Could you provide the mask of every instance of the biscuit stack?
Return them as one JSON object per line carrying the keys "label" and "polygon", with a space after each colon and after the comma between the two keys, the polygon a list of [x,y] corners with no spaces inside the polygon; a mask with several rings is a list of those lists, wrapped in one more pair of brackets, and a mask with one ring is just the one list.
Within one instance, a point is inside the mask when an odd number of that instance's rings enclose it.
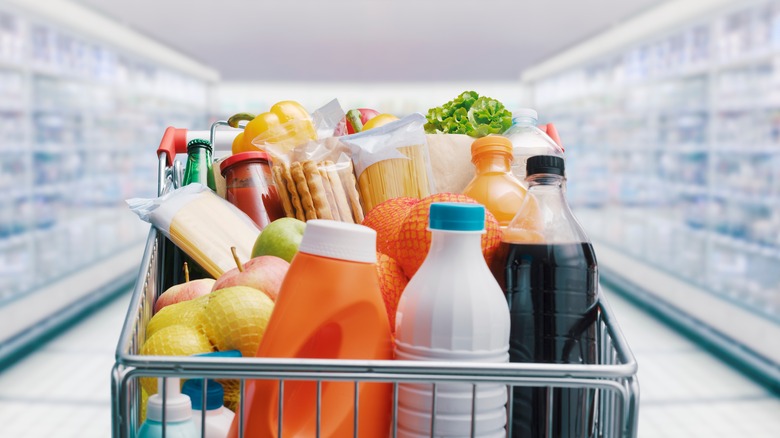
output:
{"label": "biscuit stack", "polygon": [[306,161],[295,161],[288,164],[275,164],[272,169],[273,178],[286,215],[304,221],[311,219],[329,219],[352,223],[361,223],[364,217],[356,187],[356,183],[351,163],[346,166],[337,167],[333,161],[325,161],[317,162],[308,160]]}

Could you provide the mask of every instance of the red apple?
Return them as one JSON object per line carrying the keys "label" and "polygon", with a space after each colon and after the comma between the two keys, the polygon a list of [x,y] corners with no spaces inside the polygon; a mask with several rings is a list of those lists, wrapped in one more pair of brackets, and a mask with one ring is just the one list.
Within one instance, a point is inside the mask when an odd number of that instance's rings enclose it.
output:
{"label": "red apple", "polygon": [[230,270],[222,274],[214,284],[211,290],[213,291],[235,286],[245,286],[257,289],[263,291],[269,298],[275,302],[279,292],[280,287],[289,267],[289,263],[285,260],[275,256],[265,255],[252,258],[242,266],[243,270],[236,268]]}
{"label": "red apple", "polygon": [[[378,111],[366,108],[361,108],[354,110],[350,110],[354,115],[352,120],[350,120],[350,114],[345,115],[337,126],[334,131],[334,136],[340,136],[349,134],[353,134],[362,130],[362,126],[374,117],[380,114]],[[353,122],[357,118],[359,118],[360,129],[355,129]]]}
{"label": "red apple", "polygon": [[158,297],[155,303],[154,310],[155,314],[166,306],[184,301],[191,300],[210,293],[216,281],[210,278],[205,278],[185,282],[171,287]]}

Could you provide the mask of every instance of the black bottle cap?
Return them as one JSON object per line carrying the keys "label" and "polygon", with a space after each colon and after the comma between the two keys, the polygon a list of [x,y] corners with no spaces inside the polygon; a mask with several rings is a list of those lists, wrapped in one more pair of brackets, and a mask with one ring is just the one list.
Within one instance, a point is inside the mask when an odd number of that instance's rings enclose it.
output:
{"label": "black bottle cap", "polygon": [[528,158],[526,165],[526,176],[530,176],[536,174],[554,174],[563,176],[565,170],[564,159],[560,157],[552,155],[538,155]]}
{"label": "black bottle cap", "polygon": [[190,141],[189,141],[187,145],[187,148],[188,152],[191,148],[195,148],[198,147],[212,149],[212,147],[210,141],[205,139],[194,139]]}

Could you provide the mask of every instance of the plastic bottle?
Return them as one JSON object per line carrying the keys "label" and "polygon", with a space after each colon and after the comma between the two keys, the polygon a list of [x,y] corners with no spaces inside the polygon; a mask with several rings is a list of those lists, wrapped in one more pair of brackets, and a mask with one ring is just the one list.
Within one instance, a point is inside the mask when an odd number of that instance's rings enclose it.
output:
{"label": "plastic bottle", "polygon": [[[506,246],[505,287],[511,315],[510,360],[514,362],[573,364],[597,364],[598,275],[596,259],[591,243],[571,211],[564,194],[564,160],[556,156],[533,156],[527,162],[529,190],[525,202],[503,235],[502,244]],[[594,429],[594,395],[592,390],[531,388],[515,387],[514,392],[513,437],[592,437]],[[552,431],[545,429],[550,424]]]}
{"label": "plastic bottle", "polygon": [[242,152],[231,156],[221,162],[220,167],[221,172],[225,179],[225,198],[244,212],[262,229],[272,221],[285,216],[281,201],[275,187],[272,183],[273,179],[270,168],[268,155],[264,152]]}
{"label": "plastic bottle", "polygon": [[476,168],[476,173],[474,177],[464,190],[463,194],[467,195],[486,207],[498,220],[500,226],[505,227],[511,222],[525,197],[526,189],[520,181],[512,175],[510,167],[513,157],[513,146],[509,139],[501,136],[491,135],[473,141],[471,148],[472,161]]}
{"label": "plastic bottle", "polygon": [[208,380],[206,389],[207,393],[205,407],[205,417],[204,419],[203,379],[189,379],[184,384],[182,388],[182,392],[190,397],[192,404],[193,417],[199,437],[201,436],[201,431],[205,430],[204,438],[226,438],[235,414],[223,405],[224,401],[224,391],[221,384],[213,380]]}
{"label": "plastic bottle", "polygon": [[[146,419],[139,430],[136,438],[161,438],[163,434],[163,427],[165,427],[165,438],[196,438],[200,437],[192,416],[192,407],[190,398],[180,392],[180,379],[170,377],[165,380],[165,387],[161,377],[158,381],[158,393],[150,396],[147,403]],[[163,425],[163,403],[165,412],[165,425]],[[163,392],[165,392],[165,404],[163,400]]]}
{"label": "plastic bottle", "polygon": [[[376,268],[376,232],[368,227],[329,220],[309,220],[297,253],[281,286],[278,298],[257,353],[259,357],[390,360],[392,356],[392,342],[387,314],[380,290]],[[317,435],[316,414],[317,383],[291,380],[284,383],[283,422],[282,435],[288,437],[353,437],[354,403],[354,384],[350,382],[321,382],[321,424]],[[247,383],[245,410],[245,437],[277,437],[279,380],[254,380]],[[389,433],[392,387],[385,383],[360,383],[359,388],[359,437],[383,437]],[[229,437],[237,438],[238,424],[235,419]]]}
{"label": "plastic bottle", "polygon": [[562,157],[564,156],[564,150],[554,140],[543,131],[537,127],[538,119],[538,115],[535,110],[528,108],[522,108],[514,111],[513,125],[502,135],[508,137],[513,146],[513,156],[512,173],[527,187],[525,180],[526,176],[526,162],[529,157],[537,155],[552,155]]}
{"label": "plastic bottle", "polygon": [[[430,207],[430,227],[432,241],[427,257],[402,294],[397,313],[395,350],[396,359],[508,363],[509,335],[509,313],[503,293],[490,272],[481,251],[480,238],[484,232],[485,208],[479,204],[433,203]],[[472,418],[472,384],[437,384],[435,436],[460,437],[505,437],[507,387],[499,384],[478,384],[476,395],[475,434],[471,436]],[[432,384],[401,384],[399,388],[398,437],[433,437],[431,429]]]}
{"label": "plastic bottle", "polygon": [[203,139],[193,139],[187,145],[187,160],[184,173],[183,181],[183,185],[198,182],[208,186],[212,190],[217,191],[212,168],[212,155],[213,151],[210,141]]}

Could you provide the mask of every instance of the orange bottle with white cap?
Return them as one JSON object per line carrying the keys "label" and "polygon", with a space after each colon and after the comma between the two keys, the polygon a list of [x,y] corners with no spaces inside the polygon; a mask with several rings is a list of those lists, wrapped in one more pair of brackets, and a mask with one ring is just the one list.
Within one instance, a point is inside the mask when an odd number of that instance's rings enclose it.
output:
{"label": "orange bottle with white cap", "polygon": [[[309,220],[298,252],[292,261],[257,353],[257,357],[280,358],[391,360],[393,348],[389,324],[376,273],[376,232],[368,227],[329,220]],[[380,437],[389,434],[392,388],[388,383],[360,383],[358,396],[359,414],[357,435],[354,430],[354,382],[333,382],[323,381],[321,385],[320,437]],[[288,380],[284,382],[282,432],[283,437],[317,437],[317,382]],[[241,408],[245,416],[245,437],[276,437],[278,428],[279,380],[255,380],[247,382],[247,390]],[[238,414],[228,437],[238,437]]]}

